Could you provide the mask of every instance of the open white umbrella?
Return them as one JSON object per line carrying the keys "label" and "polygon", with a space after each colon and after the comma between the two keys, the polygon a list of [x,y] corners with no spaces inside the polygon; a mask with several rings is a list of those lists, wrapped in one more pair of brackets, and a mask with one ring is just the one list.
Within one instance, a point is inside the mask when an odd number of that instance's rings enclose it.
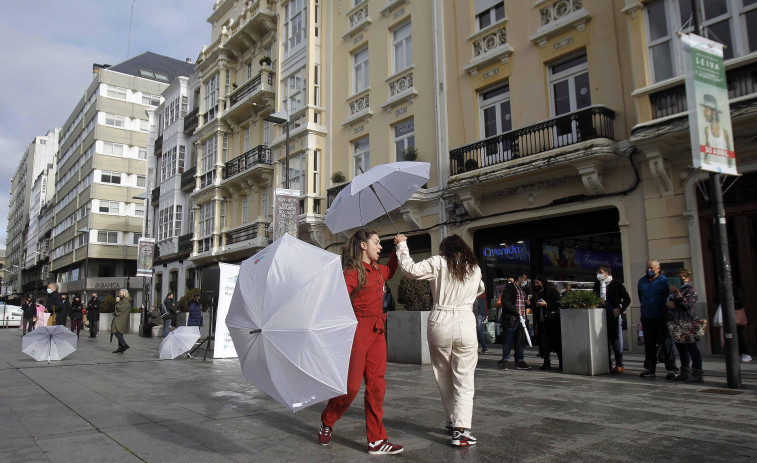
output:
{"label": "open white umbrella", "polygon": [[346,393],[347,375],[353,338],[357,323],[345,285],[339,256],[285,234],[263,250],[242,263],[226,320],[227,325],[245,377],[267,394],[294,411]]}
{"label": "open white umbrella", "polygon": [[47,360],[48,364],[52,360],[60,360],[76,350],[77,346],[77,335],[61,325],[53,326],[40,326],[22,337],[22,351],[38,361],[42,361]]}
{"label": "open white umbrella", "polygon": [[172,359],[182,354],[190,351],[200,336],[199,326],[181,326],[168,334],[162,341],[159,348],[159,358],[164,359]]}
{"label": "open white umbrella", "polygon": [[[329,209],[324,221],[332,233],[336,233],[364,225],[384,214],[390,217],[388,212],[400,207],[429,179],[430,163],[404,161],[378,165],[355,177],[350,184],[341,191],[334,200]],[[397,228],[392,219],[392,224]]]}

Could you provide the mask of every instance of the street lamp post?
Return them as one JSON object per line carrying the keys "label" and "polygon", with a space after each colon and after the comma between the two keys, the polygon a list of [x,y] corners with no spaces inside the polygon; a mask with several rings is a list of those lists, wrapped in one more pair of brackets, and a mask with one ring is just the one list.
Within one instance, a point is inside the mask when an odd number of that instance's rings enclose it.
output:
{"label": "street lamp post", "polygon": [[290,126],[288,112],[284,110],[264,117],[264,121],[272,122],[276,124],[280,124],[285,123],[285,142],[286,146],[285,151],[285,188],[289,190],[289,156],[290,148],[289,144]]}
{"label": "street lamp post", "polygon": [[[6,284],[6,288],[4,296],[3,307],[3,325],[6,329],[8,326],[7,312],[7,308],[8,290],[9,288]],[[12,271],[13,267],[18,268],[18,265],[13,264],[9,269],[3,269],[3,272],[13,275],[17,275],[17,272]]]}
{"label": "street lamp post", "polygon": [[[147,314],[150,307],[151,297],[150,293],[152,288],[152,276],[148,277],[142,276],[143,280],[143,309],[140,318],[140,333],[144,336],[144,325],[146,324]],[[133,199],[140,199],[145,201],[145,224],[142,237],[149,239],[150,235],[149,211],[151,206],[146,189],[145,191],[134,196]]]}

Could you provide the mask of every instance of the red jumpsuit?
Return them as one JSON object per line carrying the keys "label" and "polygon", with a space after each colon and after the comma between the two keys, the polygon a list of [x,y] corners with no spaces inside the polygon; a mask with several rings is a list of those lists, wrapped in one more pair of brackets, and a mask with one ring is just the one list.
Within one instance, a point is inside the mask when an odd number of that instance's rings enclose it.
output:
{"label": "red jumpsuit", "polygon": [[[384,334],[385,317],[382,306],[383,290],[384,281],[391,279],[398,266],[397,254],[393,252],[386,266],[377,264],[378,270],[367,264],[363,263],[366,273],[366,282],[360,292],[351,300],[358,323],[355,333],[350,358],[347,383],[347,394],[330,399],[321,416],[322,424],[333,427],[334,423],[344,414],[357,395],[363,378],[366,384],[364,398],[367,437],[369,443],[388,438],[382,421],[385,390],[385,375],[387,360],[386,340]],[[358,284],[357,271],[346,271],[344,277],[349,295]]]}

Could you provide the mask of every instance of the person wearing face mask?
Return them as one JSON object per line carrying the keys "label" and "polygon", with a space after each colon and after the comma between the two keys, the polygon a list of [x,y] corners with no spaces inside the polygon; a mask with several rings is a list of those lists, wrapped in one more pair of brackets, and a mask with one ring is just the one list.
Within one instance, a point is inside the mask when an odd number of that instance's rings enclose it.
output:
{"label": "person wearing face mask", "polygon": [[650,259],[647,263],[646,274],[638,282],[637,290],[640,302],[642,328],[645,336],[645,352],[644,369],[641,373],[640,377],[655,377],[658,349],[662,349],[665,360],[665,364],[667,371],[666,377],[671,380],[675,378],[678,372],[676,366],[674,347],[672,340],[668,332],[665,315],[665,308],[669,293],[669,283],[667,278],[661,274],[659,261]]}
{"label": "person wearing face mask", "polygon": [[606,310],[607,330],[608,341],[615,358],[615,367],[612,366],[612,359],[608,356],[610,363],[610,372],[619,374],[624,372],[623,355],[620,345],[620,339],[619,318],[631,303],[631,299],[627,291],[621,282],[613,279],[611,273],[611,269],[609,265],[602,265],[598,267],[597,276],[597,280],[594,284],[593,290],[600,298],[599,306],[604,306]]}
{"label": "person wearing face mask", "polygon": [[521,370],[531,370],[524,360],[524,347],[514,343],[516,331],[520,325],[520,316],[526,317],[526,306],[531,304],[525,291],[528,281],[528,276],[524,273],[520,273],[515,281],[508,281],[497,303],[497,308],[502,308],[501,323],[501,328],[504,334],[503,351],[502,359],[498,362],[502,364],[502,370],[510,370],[510,352],[514,344],[516,369]]}
{"label": "person wearing face mask", "polygon": [[534,280],[534,289],[538,297],[533,304],[540,309],[539,314],[541,318],[540,323],[541,334],[540,339],[544,359],[540,370],[551,370],[551,365],[550,355],[553,351],[557,354],[559,365],[559,369],[562,370],[562,361],[561,328],[559,315],[560,305],[560,295],[555,285],[539,274]]}
{"label": "person wearing face mask", "polygon": [[81,302],[79,297],[74,297],[73,303],[71,305],[70,317],[71,321],[71,331],[76,333],[78,338],[83,324],[83,306]]}

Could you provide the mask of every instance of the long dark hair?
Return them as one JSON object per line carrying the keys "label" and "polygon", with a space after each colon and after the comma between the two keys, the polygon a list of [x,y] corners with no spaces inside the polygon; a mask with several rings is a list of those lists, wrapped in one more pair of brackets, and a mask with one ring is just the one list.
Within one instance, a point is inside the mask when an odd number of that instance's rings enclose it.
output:
{"label": "long dark hair", "polygon": [[472,250],[463,240],[459,235],[453,234],[442,241],[439,248],[440,255],[446,258],[449,273],[454,281],[463,282],[469,276],[473,274],[474,270],[478,263]]}
{"label": "long dark hair", "polygon": [[364,242],[367,243],[372,235],[378,235],[374,230],[363,228],[358,230],[352,235],[347,244],[343,247],[341,257],[343,272],[345,272],[353,270],[357,272],[358,280],[358,284],[350,295],[351,300],[362,290],[366,280],[366,273],[362,261],[362,249],[360,244]]}

